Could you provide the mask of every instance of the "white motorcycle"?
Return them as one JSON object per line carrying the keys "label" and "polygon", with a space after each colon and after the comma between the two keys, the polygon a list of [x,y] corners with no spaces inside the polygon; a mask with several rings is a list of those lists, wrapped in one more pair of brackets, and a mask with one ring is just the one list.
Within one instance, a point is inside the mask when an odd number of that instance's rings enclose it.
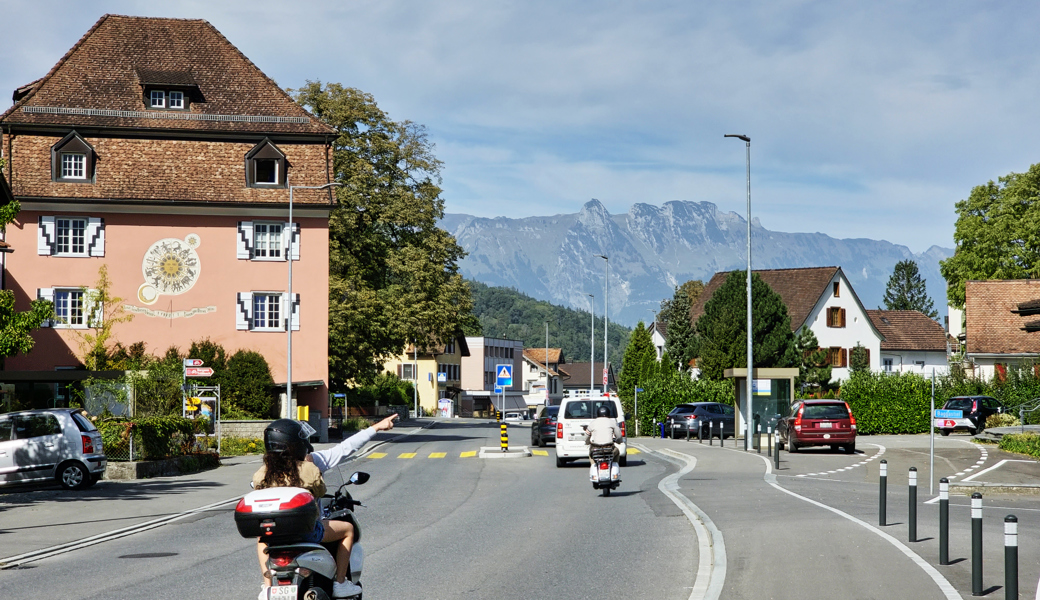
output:
{"label": "white motorcycle", "polygon": [[601,489],[603,496],[609,496],[611,491],[617,488],[621,481],[619,477],[619,464],[613,460],[615,449],[613,444],[607,445],[590,445],[590,459],[592,463],[590,470],[590,478],[594,489]]}

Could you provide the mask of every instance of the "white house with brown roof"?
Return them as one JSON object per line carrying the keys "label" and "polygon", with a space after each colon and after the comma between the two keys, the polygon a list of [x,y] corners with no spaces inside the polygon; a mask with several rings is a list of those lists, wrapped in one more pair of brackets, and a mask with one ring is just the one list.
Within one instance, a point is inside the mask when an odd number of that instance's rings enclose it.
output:
{"label": "white house with brown roof", "polygon": [[919,311],[901,310],[866,310],[875,327],[884,337],[880,346],[881,370],[886,373],[916,373],[924,375],[948,373],[948,337],[942,325]]}
{"label": "white house with brown roof", "polygon": [[1040,360],[1040,279],[1017,280],[966,281],[965,323],[965,362],[970,372],[983,379],[990,379],[1012,367],[1033,364]]}
{"label": "white house with brown roof", "polygon": [[524,362],[521,375],[529,409],[541,406],[559,404],[563,397],[563,380],[569,376],[561,367],[564,362],[562,348],[548,348],[548,355],[545,348],[525,348],[523,352]]}
{"label": "white house with brown roof", "polygon": [[[880,359],[882,337],[840,267],[827,267],[761,270],[752,271],[781,296],[787,308],[792,330],[796,332],[804,325],[812,330],[821,348],[828,350],[828,360],[832,368],[832,381],[847,379],[849,375],[849,351],[858,344],[867,349],[871,370],[878,370],[881,364]],[[729,275],[730,272],[718,272],[711,278],[691,312],[693,323],[704,313],[704,306]],[[739,369],[747,365],[733,365]]]}
{"label": "white house with brown roof", "polygon": [[664,354],[667,338],[667,326],[663,322],[655,321],[647,328],[651,336],[652,343],[655,349],[657,356],[657,360],[661,360]]}

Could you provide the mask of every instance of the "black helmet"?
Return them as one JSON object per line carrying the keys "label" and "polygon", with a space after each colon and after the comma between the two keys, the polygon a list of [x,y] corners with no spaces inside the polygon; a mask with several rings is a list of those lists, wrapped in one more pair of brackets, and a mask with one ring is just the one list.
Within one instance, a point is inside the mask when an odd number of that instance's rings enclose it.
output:
{"label": "black helmet", "polygon": [[282,453],[293,450],[296,460],[303,460],[309,452],[313,449],[308,440],[308,434],[300,422],[289,419],[278,419],[270,424],[264,431],[264,443],[266,452]]}
{"label": "black helmet", "polygon": [[607,410],[606,406],[601,405],[598,409],[597,412],[597,416],[602,418],[603,417],[608,417],[609,413],[608,408]]}

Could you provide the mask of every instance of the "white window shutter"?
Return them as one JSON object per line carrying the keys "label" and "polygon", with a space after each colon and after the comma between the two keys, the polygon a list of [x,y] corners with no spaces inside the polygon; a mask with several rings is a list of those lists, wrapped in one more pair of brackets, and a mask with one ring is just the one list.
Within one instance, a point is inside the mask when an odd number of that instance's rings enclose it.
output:
{"label": "white window shutter", "polygon": [[86,236],[88,247],[88,255],[92,257],[105,257],[105,230],[104,219],[89,216],[86,231]]}
{"label": "white window shutter", "polygon": [[55,237],[56,233],[55,220],[55,216],[40,216],[38,222],[38,255],[53,255],[55,251]]}
{"label": "white window shutter", "polygon": [[300,294],[294,294],[294,298],[292,304],[290,316],[290,322],[291,330],[296,331],[300,330]]}
{"label": "white window shutter", "polygon": [[[291,259],[296,261],[300,260],[300,244],[301,240],[300,233],[300,224],[297,222],[293,222],[291,229],[291,233],[287,233],[282,238],[287,241],[284,243],[288,245],[288,240],[292,239],[292,254]],[[286,251],[283,255],[288,255],[287,248]]]}
{"label": "white window shutter", "polygon": [[[41,288],[37,290],[37,299],[48,301],[52,303],[54,302],[54,288]],[[54,319],[45,319],[41,325],[41,327],[53,327],[54,323]]]}
{"label": "white window shutter", "polygon": [[241,221],[238,223],[237,242],[237,259],[251,260],[253,257],[253,245],[254,241],[253,232],[253,221]]}
{"label": "white window shutter", "polygon": [[252,302],[252,292],[240,292],[237,294],[236,317],[236,330],[250,330],[252,323],[252,313],[253,309]]}

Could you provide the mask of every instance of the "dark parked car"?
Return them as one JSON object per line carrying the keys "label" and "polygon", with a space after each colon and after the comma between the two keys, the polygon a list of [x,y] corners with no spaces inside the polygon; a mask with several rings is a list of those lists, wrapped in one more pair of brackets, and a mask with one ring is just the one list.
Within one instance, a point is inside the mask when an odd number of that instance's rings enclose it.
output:
{"label": "dark parked car", "polygon": [[1006,409],[1000,401],[988,396],[960,396],[951,398],[943,405],[943,410],[961,411],[963,417],[957,418],[935,418],[934,426],[945,436],[949,435],[952,431],[960,429],[967,430],[970,435],[975,435],[985,429],[985,421],[991,414],[1005,413]]}
{"label": "dark parked car", "polygon": [[559,405],[553,406],[545,406],[538,410],[533,424],[531,428],[532,433],[531,444],[540,447],[544,447],[550,442],[555,444],[556,438],[557,415],[559,410]]}
{"label": "dark parked car", "polygon": [[856,421],[846,402],[839,400],[799,400],[792,407],[792,415],[780,419],[777,425],[781,446],[786,447],[789,452],[797,452],[800,448],[808,446],[830,446],[833,451],[841,447],[849,454],[855,453],[856,431]]}
{"label": "dark parked car", "polygon": [[734,437],[735,419],[735,411],[733,407],[727,404],[711,402],[699,402],[678,405],[668,414],[665,431],[670,432],[671,438],[686,437],[688,430],[690,438],[696,438],[699,426],[702,438],[724,435],[728,437]]}

